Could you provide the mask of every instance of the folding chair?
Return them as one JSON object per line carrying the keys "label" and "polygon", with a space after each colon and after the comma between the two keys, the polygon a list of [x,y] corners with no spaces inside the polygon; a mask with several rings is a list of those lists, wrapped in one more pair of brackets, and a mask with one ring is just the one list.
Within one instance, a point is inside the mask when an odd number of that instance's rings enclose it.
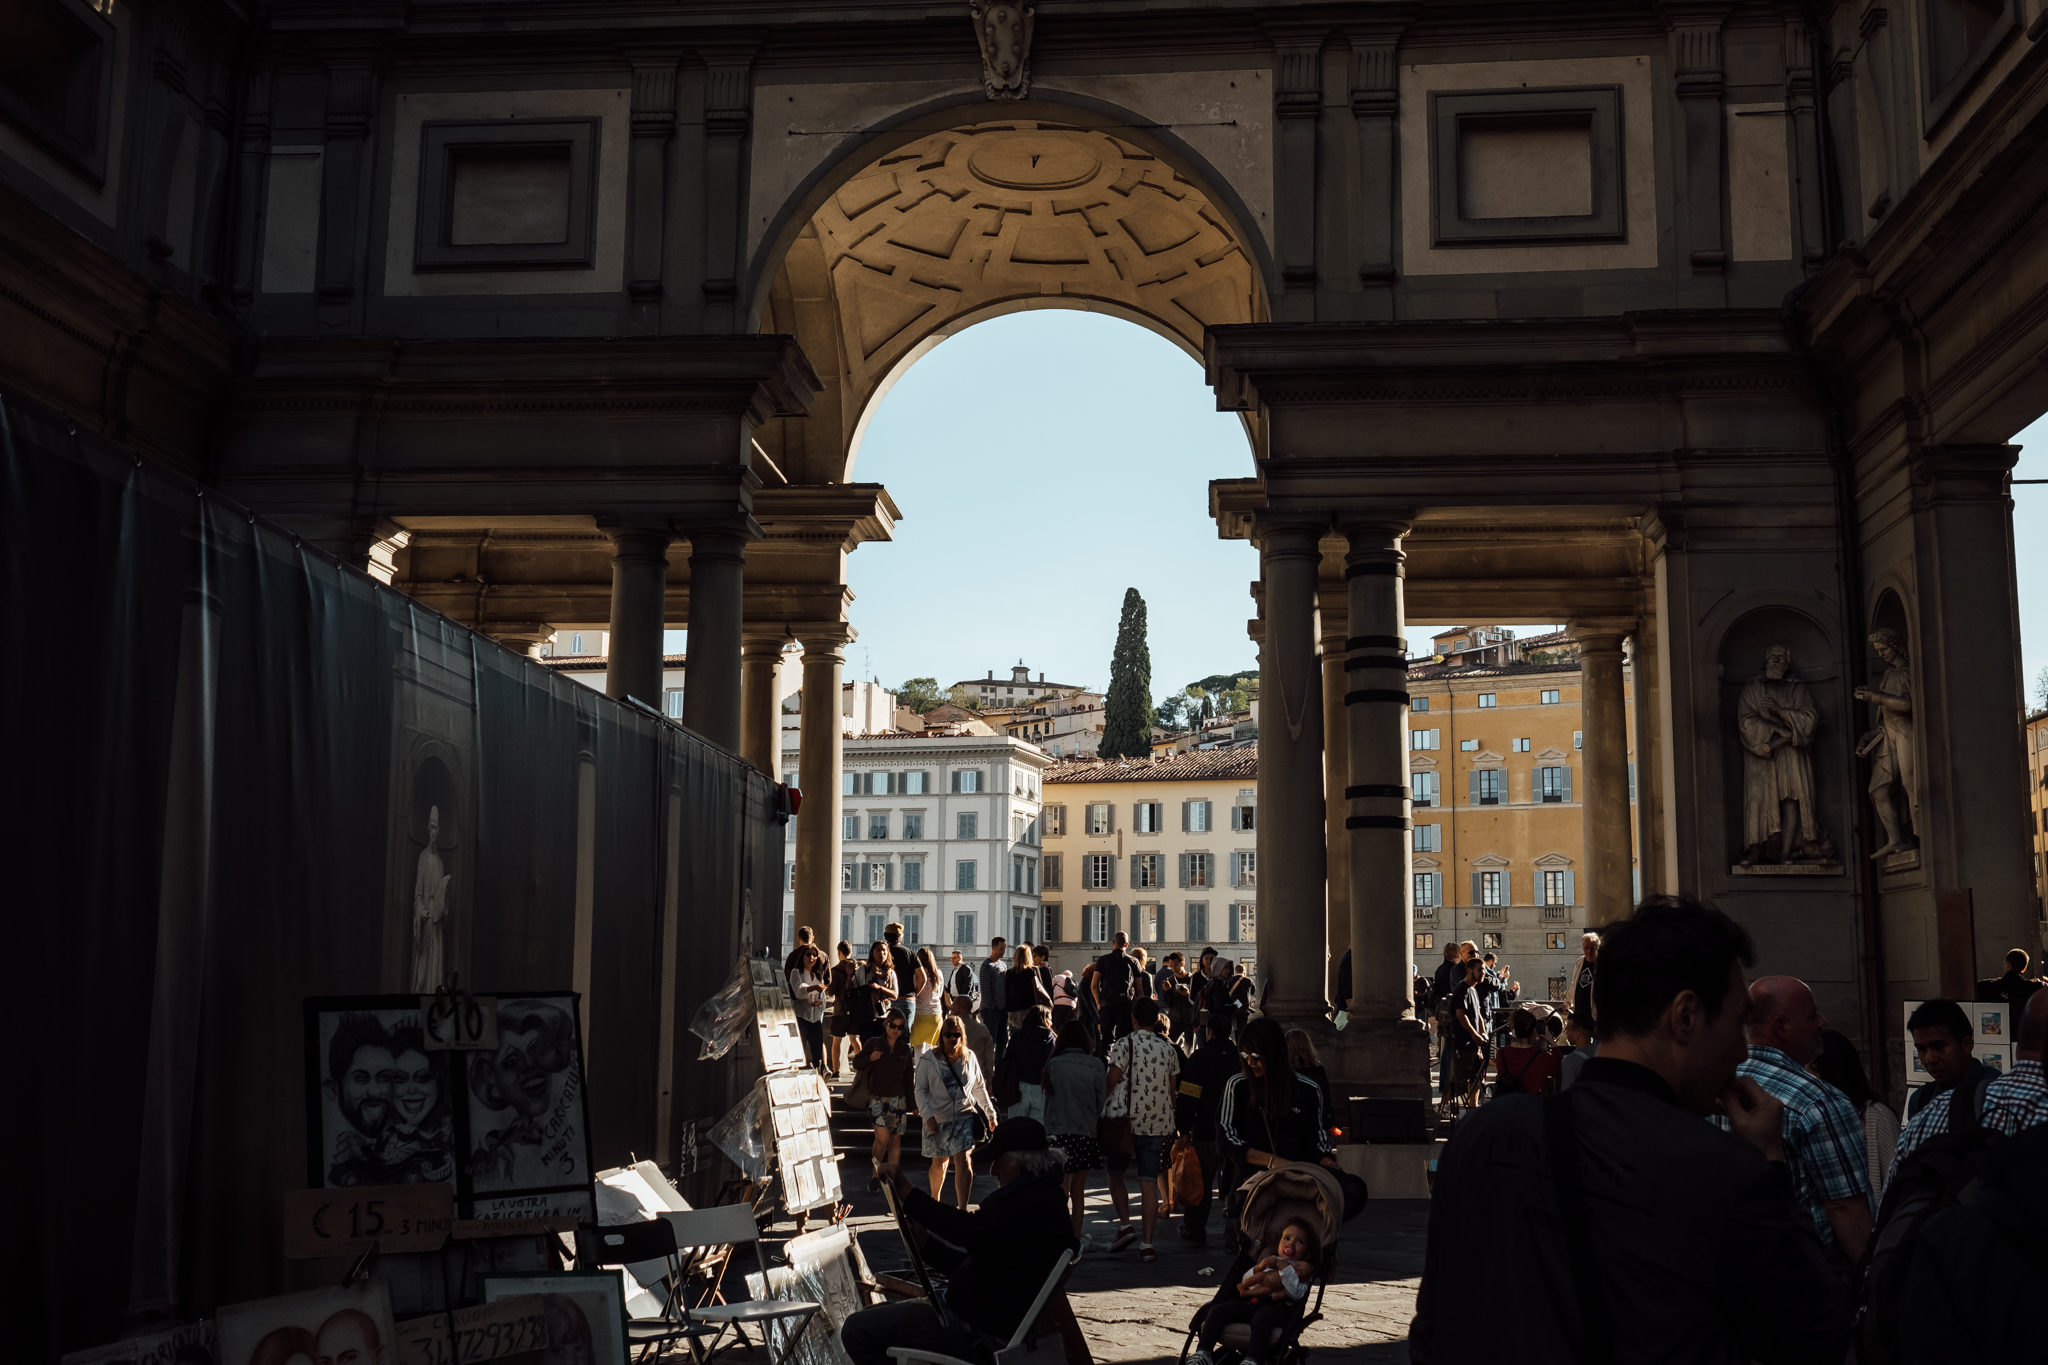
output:
{"label": "folding chair", "polygon": [[650,1262],[666,1265],[668,1290],[659,1318],[629,1318],[626,1325],[627,1349],[638,1348],[640,1361],[674,1341],[715,1335],[723,1329],[693,1322],[681,1288],[682,1275],[678,1246],[673,1228],[661,1219],[607,1226],[581,1225],[578,1229],[579,1264],[622,1269]]}
{"label": "folding chair", "polygon": [[[661,1221],[670,1227],[679,1247],[707,1250],[718,1262],[720,1281],[733,1253],[743,1244],[752,1244],[764,1285],[768,1278],[768,1266],[760,1245],[760,1231],[749,1205],[731,1204],[710,1209],[662,1214]],[[822,1304],[798,1300],[748,1300],[737,1303],[726,1302],[717,1279],[701,1302],[688,1313],[693,1322],[716,1327],[717,1333],[702,1347],[706,1362],[719,1348],[727,1327],[750,1349],[752,1344],[744,1329],[747,1324],[760,1324],[770,1353],[770,1365],[777,1365],[778,1359],[767,1325],[774,1322],[808,1318],[822,1309]],[[788,1340],[792,1346],[804,1323],[791,1322]]]}
{"label": "folding chair", "polygon": [[[1078,1251],[1069,1250],[1062,1252],[1032,1303],[1008,1341],[994,1353],[995,1365],[1009,1365],[1031,1354],[1032,1332],[1051,1297],[1063,1284],[1080,1257]],[[950,1355],[908,1347],[890,1347],[887,1354],[896,1362],[916,1362],[920,1365],[972,1365],[972,1363]]]}

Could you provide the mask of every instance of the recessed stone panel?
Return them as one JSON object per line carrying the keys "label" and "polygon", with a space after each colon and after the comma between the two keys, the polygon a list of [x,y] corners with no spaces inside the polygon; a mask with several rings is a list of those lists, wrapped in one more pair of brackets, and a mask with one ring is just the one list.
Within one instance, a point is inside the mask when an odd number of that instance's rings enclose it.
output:
{"label": "recessed stone panel", "polygon": [[1589,215],[1594,211],[1591,114],[1582,111],[1551,114],[1476,117],[1460,120],[1457,163],[1460,217],[1477,220]]}
{"label": "recessed stone panel", "polygon": [[455,149],[450,156],[449,241],[455,246],[562,244],[568,241],[571,213],[571,153],[568,144],[537,147],[472,147]]}

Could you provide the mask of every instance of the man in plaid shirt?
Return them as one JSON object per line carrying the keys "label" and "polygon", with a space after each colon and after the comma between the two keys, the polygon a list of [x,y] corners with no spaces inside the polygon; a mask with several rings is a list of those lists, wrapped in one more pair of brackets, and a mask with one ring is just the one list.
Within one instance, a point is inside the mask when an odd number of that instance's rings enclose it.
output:
{"label": "man in plaid shirt", "polygon": [[1844,1094],[1808,1073],[1805,1066],[1820,1056],[1826,1022],[1808,985],[1795,978],[1769,975],[1750,987],[1749,1058],[1736,1069],[1785,1105],[1782,1144],[1798,1201],[1811,1217],[1823,1244],[1853,1265],[1860,1261],[1874,1222],[1862,1120]]}
{"label": "man in plaid shirt", "polygon": [[[1981,1129],[2007,1136],[2048,1122],[2048,1078],[2044,1078],[2043,1055],[2048,1042],[2048,989],[2031,996],[2016,1034],[2015,1064],[2010,1074],[1995,1080],[1985,1089]],[[1949,1131],[1949,1111],[1958,1087],[1933,1096],[1909,1122],[1900,1137],[1892,1168],[1893,1173],[1922,1144]]]}

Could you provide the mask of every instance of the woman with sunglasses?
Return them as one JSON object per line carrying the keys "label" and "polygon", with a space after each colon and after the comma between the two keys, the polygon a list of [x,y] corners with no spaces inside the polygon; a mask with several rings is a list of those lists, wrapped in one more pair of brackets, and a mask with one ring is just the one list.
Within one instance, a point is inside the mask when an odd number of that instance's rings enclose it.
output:
{"label": "woman with sunglasses", "polygon": [[1337,1169],[1329,1134],[1327,1101],[1323,1087],[1292,1066],[1286,1032],[1274,1021],[1260,1016],[1244,1023],[1236,1036],[1243,1069],[1226,1084],[1216,1117],[1218,1147],[1228,1162],[1225,1189],[1233,1192],[1255,1173],[1292,1162],[1316,1163]]}
{"label": "woman with sunglasses", "polygon": [[[856,1071],[865,1075],[874,1130],[872,1153],[875,1169],[899,1163],[904,1128],[911,1097],[915,1054],[908,1041],[903,1020],[892,1014],[880,1024],[878,1035],[864,1040],[853,1064]],[[878,1180],[870,1179],[870,1190],[879,1189]]]}
{"label": "woman with sunglasses", "polygon": [[925,1130],[924,1150],[933,1160],[930,1172],[931,1198],[941,1201],[947,1167],[953,1170],[958,1207],[964,1211],[969,1207],[973,1178],[971,1153],[976,1141],[974,1115],[979,1111],[993,1130],[995,1108],[987,1092],[982,1070],[972,1051],[965,1046],[964,1027],[958,1017],[950,1017],[941,1026],[937,1046],[916,1061],[915,1097]]}

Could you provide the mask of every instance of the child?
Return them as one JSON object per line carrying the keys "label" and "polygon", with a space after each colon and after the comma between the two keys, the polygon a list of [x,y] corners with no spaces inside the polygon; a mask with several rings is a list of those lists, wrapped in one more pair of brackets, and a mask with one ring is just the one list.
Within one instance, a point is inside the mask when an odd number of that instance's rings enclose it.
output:
{"label": "child", "polygon": [[1315,1233],[1299,1222],[1286,1223],[1273,1247],[1247,1271],[1237,1285],[1224,1287],[1206,1309],[1200,1322],[1198,1345],[1186,1365],[1213,1365],[1213,1355],[1227,1326],[1245,1322],[1250,1327],[1251,1341],[1246,1360],[1261,1361],[1290,1319],[1298,1317],[1320,1255]]}

